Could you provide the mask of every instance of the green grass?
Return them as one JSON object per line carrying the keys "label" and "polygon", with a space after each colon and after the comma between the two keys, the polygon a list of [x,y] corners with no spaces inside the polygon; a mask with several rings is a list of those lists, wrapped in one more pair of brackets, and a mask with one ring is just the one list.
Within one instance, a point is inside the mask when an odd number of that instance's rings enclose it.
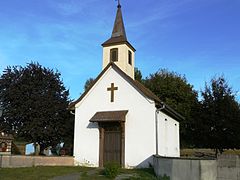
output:
{"label": "green grass", "polygon": [[22,180],[20,179],[27,180],[47,180],[52,178],[56,176],[59,176],[74,173],[83,172],[89,170],[91,170],[91,168],[81,167],[45,167],[37,166],[39,167],[20,168],[0,168],[0,180]]}
{"label": "green grass", "polygon": [[[22,179],[27,180],[47,180],[57,176],[59,176],[76,173],[82,173],[79,175],[79,179],[84,180],[108,180],[110,179],[101,174],[103,173],[101,169],[90,168],[84,167],[44,167],[38,166],[40,167],[20,168],[0,168],[0,180],[18,180]],[[121,169],[119,173],[121,175],[122,175],[126,176],[125,180],[157,180],[152,169]],[[93,170],[95,170],[94,173],[88,173]]]}
{"label": "green grass", "polygon": [[[121,169],[118,175],[118,176],[122,176],[123,179],[124,180],[158,180],[155,175],[153,169],[149,168],[145,168],[147,169]],[[103,170],[97,170],[99,171],[95,174],[88,176],[90,175],[82,175],[80,179],[83,180],[109,180],[112,178],[109,178],[103,175]],[[124,175],[125,177],[124,179],[123,177]]]}
{"label": "green grass", "polygon": [[157,180],[156,176],[155,176],[153,168],[144,168],[142,169],[122,169],[120,173],[121,174],[132,174],[133,176],[129,178],[125,179],[128,180]]}

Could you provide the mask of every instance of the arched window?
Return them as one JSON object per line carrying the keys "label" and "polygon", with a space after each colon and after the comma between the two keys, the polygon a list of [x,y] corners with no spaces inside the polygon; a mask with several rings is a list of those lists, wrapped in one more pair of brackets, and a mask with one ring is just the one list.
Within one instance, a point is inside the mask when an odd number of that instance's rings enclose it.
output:
{"label": "arched window", "polygon": [[114,48],[110,50],[110,62],[114,62],[118,61],[118,48]]}

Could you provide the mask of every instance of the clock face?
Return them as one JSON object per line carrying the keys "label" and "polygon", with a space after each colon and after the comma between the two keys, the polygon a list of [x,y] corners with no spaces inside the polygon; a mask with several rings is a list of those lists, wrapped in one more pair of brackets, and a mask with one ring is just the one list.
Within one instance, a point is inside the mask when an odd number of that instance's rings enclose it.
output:
{"label": "clock face", "polygon": [[0,152],[6,152],[7,148],[7,143],[5,142],[0,142]]}

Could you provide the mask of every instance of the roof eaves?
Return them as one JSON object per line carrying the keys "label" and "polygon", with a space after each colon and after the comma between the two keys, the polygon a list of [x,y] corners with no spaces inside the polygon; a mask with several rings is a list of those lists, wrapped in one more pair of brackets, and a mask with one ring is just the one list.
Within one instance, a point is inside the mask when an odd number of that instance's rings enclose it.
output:
{"label": "roof eaves", "polygon": [[128,46],[129,46],[130,49],[133,49],[131,50],[135,52],[136,50],[128,41],[122,40],[117,41],[113,40],[112,39],[111,37],[110,39],[106,41],[103,43],[102,44],[103,47],[106,47],[115,45],[126,44]]}
{"label": "roof eaves", "polygon": [[155,95],[152,91],[147,88],[142,84],[136,80],[134,80],[120,69],[115,63],[111,62],[110,62],[97,77],[94,81],[92,85],[75,101],[71,103],[70,104],[68,109],[73,110],[75,109],[75,105],[81,101],[92,88],[108,69],[111,67],[116,70],[130,83],[138,90],[142,93],[148,98],[154,101],[156,106],[156,107],[160,105],[164,105],[165,107],[163,111],[168,114],[178,119],[179,120],[184,120],[185,118],[169,106],[160,100],[158,96]]}
{"label": "roof eaves", "polygon": [[81,101],[92,88],[96,83],[102,76],[113,63],[111,61],[101,72],[97,77],[89,88],[80,96],[77,100],[70,103],[68,108],[69,110],[73,110],[75,109],[75,105]]}
{"label": "roof eaves", "polygon": [[125,117],[128,112],[128,110],[121,110],[117,111],[108,111],[96,112],[93,117],[88,121],[92,122],[109,122],[124,121],[125,123]]}
{"label": "roof eaves", "polygon": [[117,65],[113,64],[113,68],[115,68],[115,70],[116,70],[128,81],[138,90],[142,93],[147,97],[150,99],[155,101],[156,102],[160,102],[160,99],[151,91],[142,84],[139,82],[135,80],[134,80],[120,69]]}
{"label": "roof eaves", "polygon": [[180,114],[169,106],[163,102],[160,102],[160,104],[166,108],[162,109],[163,112],[181,121],[181,120],[185,120],[185,117]]}

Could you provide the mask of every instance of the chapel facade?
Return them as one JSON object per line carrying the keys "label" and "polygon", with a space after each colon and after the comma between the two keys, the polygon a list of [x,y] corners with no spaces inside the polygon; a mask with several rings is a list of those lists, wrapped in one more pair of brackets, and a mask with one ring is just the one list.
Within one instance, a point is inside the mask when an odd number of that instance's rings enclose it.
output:
{"label": "chapel facade", "polygon": [[139,82],[134,79],[135,52],[135,48],[128,42],[122,15],[121,5],[118,3],[116,16],[111,37],[102,44],[103,48],[103,60],[102,70],[90,88],[85,91],[77,100],[71,103],[69,107],[75,114],[74,145],[75,165],[96,166],[102,167],[109,162],[114,162],[118,163],[123,167],[148,167],[152,162],[152,155],[155,154],[162,156],[175,157],[180,157],[179,136],[179,122],[183,117],[176,112],[159,99],[157,96]]}

